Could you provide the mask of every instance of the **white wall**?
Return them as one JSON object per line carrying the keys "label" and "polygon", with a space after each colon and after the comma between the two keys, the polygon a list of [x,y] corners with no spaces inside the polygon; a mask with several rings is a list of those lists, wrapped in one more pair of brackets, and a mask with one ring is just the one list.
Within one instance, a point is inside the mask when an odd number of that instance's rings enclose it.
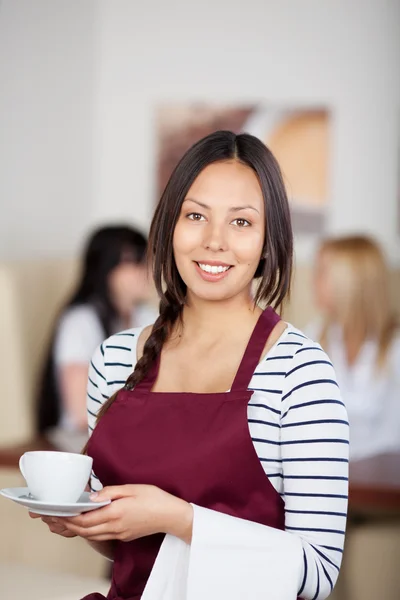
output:
{"label": "white wall", "polygon": [[[1,56],[13,49],[11,60],[0,67],[9,74],[5,100],[0,100],[6,140],[0,154],[2,166],[7,165],[0,198],[14,199],[8,217],[0,222],[0,256],[23,256],[52,251],[63,255],[75,250],[78,237],[88,224],[124,218],[147,227],[152,210],[154,141],[152,116],[155,104],[164,101],[207,100],[215,102],[268,100],[272,102],[326,104],[333,110],[332,191],[328,228],[332,233],[365,229],[382,241],[392,260],[400,262],[400,244],[397,229],[396,200],[400,136],[400,0],[306,0],[273,2],[266,0],[205,0],[199,4],[182,0],[135,2],[131,0],[55,1],[2,0],[6,35],[0,46]],[[15,214],[30,201],[30,217],[20,229]],[[308,257],[311,244],[298,240],[299,259]],[[56,224],[50,237],[43,219],[48,214]],[[54,209],[55,194],[70,205]],[[37,144],[46,124],[46,143]],[[11,120],[4,115],[12,108],[15,116]],[[64,215],[60,225],[58,214]]]}
{"label": "white wall", "polygon": [[96,210],[93,204],[93,135],[94,53],[94,36],[95,0],[68,2],[61,0],[2,0],[0,6],[0,259],[37,257],[50,255],[69,256],[75,249]]}

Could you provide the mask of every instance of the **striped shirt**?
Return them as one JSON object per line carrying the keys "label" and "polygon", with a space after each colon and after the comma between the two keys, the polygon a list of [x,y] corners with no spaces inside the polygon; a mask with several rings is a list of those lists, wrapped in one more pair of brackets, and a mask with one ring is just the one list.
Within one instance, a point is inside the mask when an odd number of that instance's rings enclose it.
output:
{"label": "striped shirt", "polygon": [[[347,510],[349,445],[347,412],[341,398],[332,364],[320,346],[290,324],[256,368],[249,386],[254,392],[248,405],[248,422],[250,435],[258,457],[266,475],[285,503],[285,529],[289,534],[298,536],[302,543],[304,564],[299,596],[308,600],[323,600],[331,593],[339,572],[343,550]],[[136,362],[136,344],[142,329],[136,328],[111,336],[96,351],[90,365],[88,388],[88,413],[89,435],[95,426],[97,412],[104,401],[124,385]],[[93,490],[101,489],[101,483],[93,473],[90,484]]]}

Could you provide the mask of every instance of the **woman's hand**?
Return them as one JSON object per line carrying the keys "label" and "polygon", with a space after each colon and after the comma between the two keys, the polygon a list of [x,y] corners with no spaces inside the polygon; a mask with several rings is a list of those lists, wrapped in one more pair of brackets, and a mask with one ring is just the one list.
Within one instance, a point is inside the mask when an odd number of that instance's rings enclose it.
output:
{"label": "woman's hand", "polygon": [[51,532],[68,538],[76,537],[76,535],[67,529],[65,525],[59,518],[55,517],[46,516],[40,515],[29,511],[29,516],[34,519],[39,518],[45,523],[47,524]]}
{"label": "woman's hand", "polygon": [[71,537],[77,535],[90,541],[101,541],[112,540],[129,541],[156,533],[168,533],[182,539],[187,543],[191,542],[193,518],[193,511],[190,504],[166,492],[155,486],[147,485],[123,485],[106,487],[97,494],[92,494],[91,499],[101,501],[108,499],[112,500],[111,504],[93,511],[74,517],[58,517],[56,523],[52,521],[53,532],[56,524],[62,532],[68,531]]}

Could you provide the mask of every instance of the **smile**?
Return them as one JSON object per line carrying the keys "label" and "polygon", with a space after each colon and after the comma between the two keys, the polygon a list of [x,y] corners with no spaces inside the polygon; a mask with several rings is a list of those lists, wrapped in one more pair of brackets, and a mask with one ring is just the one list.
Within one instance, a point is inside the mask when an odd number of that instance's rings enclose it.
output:
{"label": "smile", "polygon": [[213,274],[218,274],[226,272],[230,267],[231,266],[216,265],[212,265],[205,263],[197,263],[202,271]]}
{"label": "smile", "polygon": [[204,281],[211,282],[218,282],[222,280],[229,275],[230,270],[232,269],[232,265],[228,265],[223,263],[216,263],[212,264],[203,262],[194,262],[196,270],[200,276]]}

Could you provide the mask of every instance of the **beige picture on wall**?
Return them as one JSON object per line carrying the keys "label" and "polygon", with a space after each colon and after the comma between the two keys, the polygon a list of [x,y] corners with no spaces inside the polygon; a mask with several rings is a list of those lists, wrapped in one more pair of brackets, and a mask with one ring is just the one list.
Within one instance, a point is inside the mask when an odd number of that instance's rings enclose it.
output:
{"label": "beige picture on wall", "polygon": [[329,192],[329,111],[324,108],[303,108],[265,106],[218,106],[194,103],[189,105],[169,104],[159,106],[156,112],[156,130],[158,151],[157,166],[158,194],[159,198],[173,169],[186,150],[199,139],[218,129],[229,129],[238,133],[245,132],[253,134],[259,138],[271,149],[281,166],[290,202],[295,233],[318,234],[323,233]]}

